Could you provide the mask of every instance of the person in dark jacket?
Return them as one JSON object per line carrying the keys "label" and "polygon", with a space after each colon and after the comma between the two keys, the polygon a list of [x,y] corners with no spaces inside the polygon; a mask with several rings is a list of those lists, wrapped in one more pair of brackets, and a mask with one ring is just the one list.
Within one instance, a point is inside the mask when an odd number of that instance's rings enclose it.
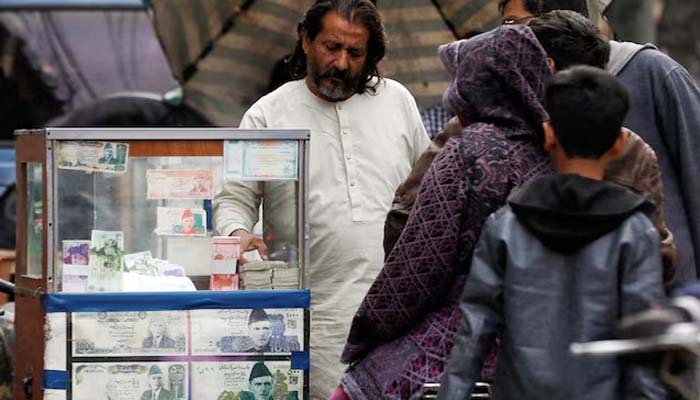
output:
{"label": "person in dark jacket", "polygon": [[622,187],[603,180],[606,165],[623,152],[626,135],[621,124],[629,108],[629,98],[624,86],[608,73],[594,67],[580,66],[559,73],[548,83],[545,104],[550,120],[545,126],[545,149],[549,151],[557,174],[538,177],[512,192],[506,205],[488,218],[476,247],[460,304],[463,317],[447,370],[441,382],[438,399],[468,399],[492,339],[497,335],[501,340],[493,387],[494,397],[502,400],[557,399],[664,399],[665,391],[652,372],[641,366],[622,366],[617,359],[577,359],[568,351],[571,343],[612,338],[618,318],[643,310],[664,300],[658,234],[651,221],[654,206],[644,198]]}
{"label": "person in dark jacket", "polygon": [[504,205],[511,190],[535,177],[553,171],[542,145],[542,122],[548,119],[542,104],[545,82],[551,74],[546,61],[546,55],[529,28],[522,26],[507,26],[474,37],[441,46],[437,51],[452,81],[443,97],[444,107],[458,116],[464,126],[456,136],[449,139],[435,158],[422,180],[415,204],[402,233],[355,315],[341,361],[351,365],[342,380],[341,390],[351,399],[404,399],[416,394],[424,383],[438,381],[444,371],[460,319],[458,303],[469,267],[472,251],[484,221],[493,212]]}

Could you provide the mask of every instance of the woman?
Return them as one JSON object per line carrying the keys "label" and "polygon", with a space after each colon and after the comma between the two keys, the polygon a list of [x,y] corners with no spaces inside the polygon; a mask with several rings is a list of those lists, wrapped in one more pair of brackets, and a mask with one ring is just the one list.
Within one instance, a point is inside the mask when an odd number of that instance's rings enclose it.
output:
{"label": "woman", "polygon": [[458,116],[464,127],[460,135],[449,140],[424,177],[415,205],[405,229],[355,316],[342,359],[351,364],[336,395],[343,396],[342,390],[350,399],[407,398],[415,394],[423,383],[439,381],[448,359],[460,318],[458,302],[469,266],[472,251],[486,217],[504,204],[511,190],[532,178],[552,170],[541,144],[541,123],[548,118],[541,104],[546,80],[550,75],[546,55],[529,27],[508,25],[470,39],[440,46],[439,55],[452,79],[443,99],[446,108]]}

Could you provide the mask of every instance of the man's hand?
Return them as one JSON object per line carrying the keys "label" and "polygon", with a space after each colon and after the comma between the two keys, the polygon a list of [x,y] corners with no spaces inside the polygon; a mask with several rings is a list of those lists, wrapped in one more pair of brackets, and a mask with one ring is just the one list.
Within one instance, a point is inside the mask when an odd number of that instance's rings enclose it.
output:
{"label": "man's hand", "polygon": [[231,233],[230,236],[236,236],[240,238],[241,254],[240,259],[243,264],[247,262],[243,255],[244,252],[254,250],[258,250],[260,257],[264,260],[268,260],[268,249],[266,245],[262,239],[255,236],[243,229],[238,229]]}

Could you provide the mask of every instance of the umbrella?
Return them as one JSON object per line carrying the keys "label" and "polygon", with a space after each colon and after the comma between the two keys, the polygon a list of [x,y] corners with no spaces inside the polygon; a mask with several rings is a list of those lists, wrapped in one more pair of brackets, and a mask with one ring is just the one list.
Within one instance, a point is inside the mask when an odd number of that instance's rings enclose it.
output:
{"label": "umbrella", "polygon": [[[157,32],[176,76],[183,86],[185,101],[218,125],[237,126],[244,112],[260,97],[267,92],[272,72],[279,61],[291,53],[296,42],[296,25],[314,0],[151,0]],[[389,47],[381,68],[385,76],[399,81],[411,91],[422,109],[438,104],[448,83],[448,78],[437,56],[437,46],[452,41],[463,31],[484,30],[498,22],[496,0],[379,0],[378,7],[383,16],[389,41]]]}

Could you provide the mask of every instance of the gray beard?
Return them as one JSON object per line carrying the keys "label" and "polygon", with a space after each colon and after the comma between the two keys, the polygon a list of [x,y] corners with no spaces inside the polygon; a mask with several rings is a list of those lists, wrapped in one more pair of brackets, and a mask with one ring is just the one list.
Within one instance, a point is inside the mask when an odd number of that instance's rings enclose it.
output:
{"label": "gray beard", "polygon": [[353,95],[354,91],[346,89],[346,90],[339,86],[332,88],[328,88],[319,84],[318,88],[320,93],[329,100],[334,102],[339,101],[345,100]]}

